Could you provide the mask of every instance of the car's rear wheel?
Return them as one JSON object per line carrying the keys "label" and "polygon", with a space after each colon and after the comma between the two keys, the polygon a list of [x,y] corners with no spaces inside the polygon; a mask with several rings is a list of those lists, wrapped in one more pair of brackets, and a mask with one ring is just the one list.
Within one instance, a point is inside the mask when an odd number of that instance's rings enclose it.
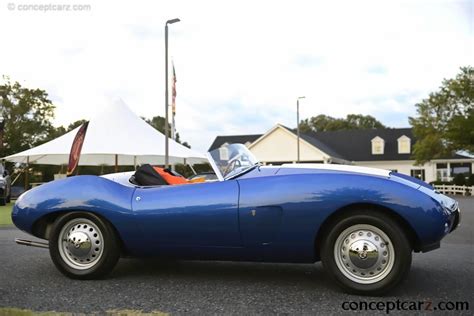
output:
{"label": "car's rear wheel", "polygon": [[348,292],[369,295],[380,295],[396,286],[407,274],[410,268],[412,248],[409,241],[399,223],[389,216],[377,210],[360,210],[348,213],[344,218],[338,220],[331,228],[322,245],[321,256],[324,267],[329,270],[336,281]]}
{"label": "car's rear wheel", "polygon": [[2,197],[0,197],[0,206],[5,206],[7,202],[6,203],[6,198]]}
{"label": "car's rear wheel", "polygon": [[51,258],[58,269],[64,274],[69,277],[77,279],[93,279],[102,277],[109,273],[115,266],[120,256],[119,242],[114,230],[111,225],[94,214],[82,212],[73,212],[64,215],[58,218],[53,225],[52,232],[49,241],[49,247]]}

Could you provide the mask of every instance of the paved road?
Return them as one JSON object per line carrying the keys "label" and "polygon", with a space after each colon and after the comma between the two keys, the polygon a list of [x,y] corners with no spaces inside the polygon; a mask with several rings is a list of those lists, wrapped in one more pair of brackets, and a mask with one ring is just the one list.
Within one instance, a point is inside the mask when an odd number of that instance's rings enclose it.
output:
{"label": "paved road", "polygon": [[[14,237],[27,237],[15,228],[0,228],[0,307],[12,307],[25,308],[41,311],[96,312],[118,309],[154,310],[176,314],[188,312],[195,314],[266,314],[275,313],[298,314],[336,314],[345,313],[341,306],[344,301],[375,300],[380,299],[346,295],[334,286],[324,272],[321,265],[300,265],[222,262],[166,262],[123,259],[108,279],[95,281],[73,281],[62,276],[54,267],[46,250],[35,248],[18,246],[13,243]],[[472,312],[474,305],[472,294],[474,290],[474,240],[473,236],[474,214],[474,198],[459,198],[463,212],[462,225],[458,230],[443,241],[441,249],[425,254],[415,254],[409,278],[396,290],[381,300],[428,300],[434,303],[442,301],[468,301]]]}

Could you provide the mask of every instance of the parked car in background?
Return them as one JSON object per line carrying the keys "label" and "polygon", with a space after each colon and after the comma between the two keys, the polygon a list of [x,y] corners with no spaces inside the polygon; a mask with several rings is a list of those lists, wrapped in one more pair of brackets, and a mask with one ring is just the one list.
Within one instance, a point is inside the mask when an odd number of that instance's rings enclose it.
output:
{"label": "parked car in background", "polygon": [[11,179],[9,174],[5,167],[0,162],[0,206],[7,205],[5,204],[10,202],[11,194]]}
{"label": "parked car in background", "polygon": [[11,191],[10,198],[13,200],[18,199],[18,197],[26,191],[24,187],[22,186],[13,186],[11,187]]}

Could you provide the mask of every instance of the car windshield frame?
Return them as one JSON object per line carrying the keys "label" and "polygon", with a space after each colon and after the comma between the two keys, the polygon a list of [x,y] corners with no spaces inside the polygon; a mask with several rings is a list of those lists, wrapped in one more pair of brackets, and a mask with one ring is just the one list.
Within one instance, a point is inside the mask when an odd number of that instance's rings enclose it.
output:
{"label": "car windshield frame", "polygon": [[208,160],[219,181],[229,180],[249,171],[259,165],[260,163],[244,144],[230,144],[222,146],[207,153]]}

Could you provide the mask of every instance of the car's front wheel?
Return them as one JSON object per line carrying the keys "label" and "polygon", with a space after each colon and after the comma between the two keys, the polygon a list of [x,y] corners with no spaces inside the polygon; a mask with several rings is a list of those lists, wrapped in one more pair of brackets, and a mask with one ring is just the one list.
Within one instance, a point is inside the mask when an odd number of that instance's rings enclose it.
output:
{"label": "car's front wheel", "polygon": [[94,214],[82,212],[73,212],[64,215],[58,218],[53,225],[51,234],[49,240],[49,247],[51,258],[58,269],[64,274],[69,277],[77,279],[93,279],[102,277],[111,271],[116,264],[120,256],[119,242],[114,230],[111,225]]}
{"label": "car's front wheel", "polygon": [[336,222],[330,230],[323,243],[321,253],[321,257],[324,267],[329,270],[334,278],[343,288],[352,293],[368,295],[380,295],[396,286],[407,274],[410,268],[412,248],[409,241],[399,223],[390,216],[376,210],[359,210],[350,213]]}

